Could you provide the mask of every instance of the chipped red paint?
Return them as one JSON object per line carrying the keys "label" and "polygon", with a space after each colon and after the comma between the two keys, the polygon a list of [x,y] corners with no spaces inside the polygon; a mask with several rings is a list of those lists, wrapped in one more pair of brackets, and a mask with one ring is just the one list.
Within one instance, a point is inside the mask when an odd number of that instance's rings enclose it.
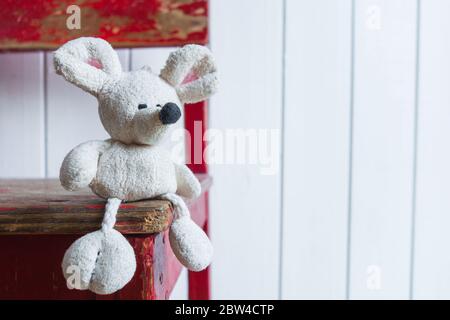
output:
{"label": "chipped red paint", "polygon": [[[16,0],[3,0],[0,9],[0,18],[2,22],[2,25],[0,29],[0,39],[19,39],[24,42],[31,41],[38,41],[41,33],[35,22],[51,13],[52,1],[21,0],[20,2]],[[12,10],[12,8],[16,8],[16,10]],[[38,4],[37,2],[42,2]]]}
{"label": "chipped red paint", "polygon": [[143,299],[144,300],[160,300],[168,298],[173,288],[181,270],[181,266],[170,249],[167,232],[157,234],[138,237],[127,237],[135,251],[136,255],[137,265],[135,274],[132,280],[121,290],[114,295],[116,299],[127,300]]}
{"label": "chipped red paint", "polygon": [[122,209],[129,209],[136,208],[136,207],[135,205],[127,204],[121,204],[119,208]]}
{"label": "chipped red paint", "polygon": [[208,36],[208,0],[79,0],[75,2],[80,8],[80,29],[69,30],[66,23],[72,13],[65,12],[69,6],[75,3],[71,0],[3,0],[0,10],[0,49],[43,49],[56,48],[67,41],[82,36],[96,36],[107,40],[114,46],[119,47],[180,45],[190,43],[206,44]]}
{"label": "chipped red paint", "polygon": [[86,205],[85,208],[90,209],[98,209],[105,208],[105,204],[99,204],[97,205]]}
{"label": "chipped red paint", "polygon": [[127,237],[135,251],[137,264],[135,274],[131,281],[121,290],[116,293],[117,298],[125,300],[133,299],[144,300],[152,300],[156,298],[154,287],[153,274],[153,258],[155,254],[154,250],[155,236],[157,235],[149,235],[151,236]]}
{"label": "chipped red paint", "polygon": [[111,2],[110,0],[102,0],[92,4],[92,8],[96,10],[102,18],[107,18],[113,16],[124,16],[124,12],[126,12],[128,17],[133,18],[133,23],[129,23],[123,26],[121,26],[119,30],[110,24],[103,25],[100,29],[100,36],[105,38],[114,37],[120,37],[120,34],[124,34],[138,32],[143,32],[147,30],[151,30],[157,27],[156,23],[154,19],[149,19],[149,16],[154,16],[157,14],[157,10],[161,7],[160,1],[149,0],[151,1],[143,1],[123,0]]}

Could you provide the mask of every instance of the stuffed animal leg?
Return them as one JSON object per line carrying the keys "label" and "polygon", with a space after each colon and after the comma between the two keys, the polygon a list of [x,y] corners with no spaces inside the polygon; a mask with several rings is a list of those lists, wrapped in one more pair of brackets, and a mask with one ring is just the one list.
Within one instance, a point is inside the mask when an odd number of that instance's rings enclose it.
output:
{"label": "stuffed animal leg", "polygon": [[[116,216],[121,200],[114,198],[109,198],[106,204],[104,218],[102,224],[102,229],[85,235],[74,242],[65,253],[62,264],[63,274],[67,281],[68,287],[83,290],[90,290],[98,294],[110,294],[120,289],[132,279],[136,266],[136,262],[133,249],[121,233],[113,229],[116,220]],[[60,175],[61,184],[68,190],[76,190],[88,186],[96,175],[99,158],[105,149],[111,145],[108,141],[89,141],[74,148],[65,158],[62,165]]]}
{"label": "stuffed animal leg", "polygon": [[213,247],[208,237],[205,233],[190,217],[189,211],[183,199],[176,194],[164,194],[161,198],[171,201],[174,207],[174,219],[170,228],[169,234],[169,238],[172,250],[179,261],[187,268],[192,271],[200,271],[206,268],[211,263],[213,252]]}
{"label": "stuffed animal leg", "polygon": [[136,267],[136,261],[133,249],[129,243],[121,233],[113,229],[116,220],[116,216],[121,200],[114,198],[110,198],[107,202],[102,227],[100,230],[87,234],[77,240],[69,247],[64,256],[62,264],[63,273],[67,281],[69,288],[75,288],[81,290],[89,289],[97,294],[110,294],[122,288],[130,281],[134,274]]}

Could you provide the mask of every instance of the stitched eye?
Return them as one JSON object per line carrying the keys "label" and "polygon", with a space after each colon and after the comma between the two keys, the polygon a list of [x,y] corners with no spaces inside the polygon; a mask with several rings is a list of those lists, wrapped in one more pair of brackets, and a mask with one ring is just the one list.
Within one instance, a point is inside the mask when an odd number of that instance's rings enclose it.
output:
{"label": "stitched eye", "polygon": [[145,104],[139,104],[138,107],[139,110],[147,108],[147,105]]}
{"label": "stitched eye", "polygon": [[157,104],[156,107],[161,108],[163,107],[159,104]]}

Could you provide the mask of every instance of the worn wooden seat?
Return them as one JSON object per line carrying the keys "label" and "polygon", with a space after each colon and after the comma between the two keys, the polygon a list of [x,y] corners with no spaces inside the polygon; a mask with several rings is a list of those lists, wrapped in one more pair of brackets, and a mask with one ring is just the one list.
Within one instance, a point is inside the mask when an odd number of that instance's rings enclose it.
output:
{"label": "worn wooden seat", "polygon": [[[100,228],[104,213],[105,201],[94,194],[87,188],[80,191],[72,192],[64,190],[57,179],[42,180],[0,180],[0,234],[83,234],[94,231]],[[120,204],[115,229],[125,234],[147,234],[165,231],[169,226],[172,220],[172,207],[169,201],[155,199]],[[206,175],[197,175],[201,182],[203,190],[207,190],[211,179]]]}
{"label": "worn wooden seat", "polygon": [[[94,231],[100,228],[104,213],[105,201],[92,194],[89,189],[75,192],[69,192],[62,189],[57,180],[2,180],[0,184],[0,234],[82,234]],[[170,203],[164,200],[149,200],[132,203],[125,203],[121,204],[117,217],[116,229],[125,234],[153,233],[165,231],[172,220],[172,209]]]}
{"label": "worn wooden seat", "polygon": [[[44,180],[0,180],[0,262],[0,299],[30,298],[63,299],[84,298],[93,299],[97,298],[122,299],[164,299],[169,296],[181,270],[181,266],[171,251],[166,231],[172,220],[172,204],[165,200],[146,200],[121,204],[117,217],[115,228],[125,234],[136,252],[137,270],[131,282],[118,292],[109,296],[96,296],[93,292],[67,289],[60,265],[64,253],[70,244],[82,234],[100,229],[106,201],[94,195],[89,189],[73,192],[65,191],[56,179]],[[197,175],[202,185],[202,196],[189,204],[193,220],[203,228],[206,223],[207,204],[206,193],[211,183],[210,177],[205,174]]]}

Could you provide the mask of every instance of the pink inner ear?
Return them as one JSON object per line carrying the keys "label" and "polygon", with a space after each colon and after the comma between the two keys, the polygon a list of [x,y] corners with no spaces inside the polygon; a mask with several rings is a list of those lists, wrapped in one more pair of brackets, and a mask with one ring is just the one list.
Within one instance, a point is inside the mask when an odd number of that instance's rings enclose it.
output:
{"label": "pink inner ear", "polygon": [[90,65],[98,69],[103,69],[103,65],[102,65],[101,61],[95,58],[88,58],[90,59],[86,62]]}
{"label": "pink inner ear", "polygon": [[185,78],[182,82],[182,84],[185,84],[193,81],[197,79],[198,79],[198,77],[195,73],[191,71]]}

